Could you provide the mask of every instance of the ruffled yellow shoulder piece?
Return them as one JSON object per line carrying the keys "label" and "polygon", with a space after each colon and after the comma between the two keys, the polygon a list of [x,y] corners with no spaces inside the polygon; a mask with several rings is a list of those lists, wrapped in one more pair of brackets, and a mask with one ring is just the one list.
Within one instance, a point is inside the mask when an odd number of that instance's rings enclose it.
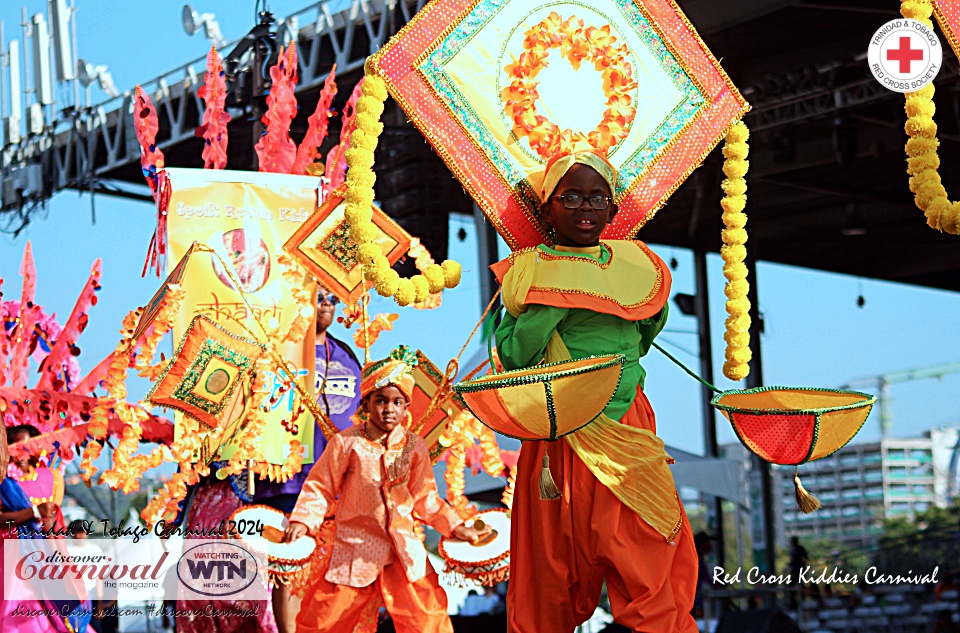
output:
{"label": "ruffled yellow shoulder piece", "polygon": [[525,311],[530,304],[567,308],[580,308],[617,316],[629,320],[642,320],[656,315],[663,307],[669,297],[671,278],[668,266],[642,242],[622,240],[602,241],[600,247],[576,249],[559,247],[563,252],[541,246],[518,251],[491,267],[503,289],[502,297],[507,311],[516,316]]}

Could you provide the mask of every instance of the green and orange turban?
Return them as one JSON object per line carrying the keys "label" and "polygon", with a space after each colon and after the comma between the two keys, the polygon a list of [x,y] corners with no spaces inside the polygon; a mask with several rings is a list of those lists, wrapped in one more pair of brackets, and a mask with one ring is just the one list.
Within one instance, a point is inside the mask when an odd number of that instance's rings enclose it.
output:
{"label": "green and orange turban", "polygon": [[362,369],[360,390],[361,398],[365,398],[372,393],[389,385],[396,386],[404,395],[408,402],[412,402],[415,382],[412,369],[419,363],[415,352],[406,346],[399,346],[385,359],[369,363]]}

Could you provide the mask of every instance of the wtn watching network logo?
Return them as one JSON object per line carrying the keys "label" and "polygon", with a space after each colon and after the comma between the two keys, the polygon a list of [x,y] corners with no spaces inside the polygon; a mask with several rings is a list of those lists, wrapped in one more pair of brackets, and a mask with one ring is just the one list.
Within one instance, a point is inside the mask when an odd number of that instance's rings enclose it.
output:
{"label": "wtn watching network logo", "polygon": [[264,576],[263,558],[239,545],[222,541],[216,542],[204,542],[186,549],[177,564],[176,572],[182,585],[187,589],[202,596],[219,597],[235,596],[249,588]]}

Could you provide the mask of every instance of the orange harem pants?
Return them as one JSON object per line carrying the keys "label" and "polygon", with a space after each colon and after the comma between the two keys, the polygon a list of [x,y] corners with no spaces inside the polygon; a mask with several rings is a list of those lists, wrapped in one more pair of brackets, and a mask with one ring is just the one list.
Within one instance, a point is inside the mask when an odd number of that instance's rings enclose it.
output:
{"label": "orange harem pants", "polygon": [[[601,598],[602,583],[605,579],[615,621],[640,633],[697,633],[698,627],[690,614],[694,601],[699,563],[685,512],[681,530],[672,545],[597,480],[565,440],[551,441],[525,441],[520,452],[512,517],[511,578],[507,597],[509,633],[569,633],[592,616]],[[636,400],[620,422],[656,432],[654,414],[645,394],[638,388]],[[539,498],[539,477],[544,451],[549,455],[552,474],[562,493],[560,500],[544,501]]]}
{"label": "orange harem pants", "polygon": [[[397,633],[454,633],[447,611],[447,598],[438,581],[438,575],[427,560],[427,576],[413,583],[409,580],[402,564],[395,557],[393,562],[385,566],[374,583],[361,588],[332,584],[324,578],[327,570],[325,565],[317,579],[309,585],[305,593],[296,623],[296,633],[352,633],[365,615],[372,615],[367,604],[381,596],[387,611],[392,617]],[[368,630],[376,630],[376,612],[372,612],[373,622]]]}

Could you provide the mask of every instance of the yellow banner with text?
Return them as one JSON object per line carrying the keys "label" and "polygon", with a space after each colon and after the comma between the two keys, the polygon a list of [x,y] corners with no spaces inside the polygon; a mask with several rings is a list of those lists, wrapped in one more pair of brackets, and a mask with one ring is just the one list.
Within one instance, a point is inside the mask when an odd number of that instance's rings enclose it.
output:
{"label": "yellow banner with text", "polygon": [[[278,323],[280,333],[289,330],[298,310],[278,260],[283,253],[282,246],[292,234],[317,208],[319,181],[316,177],[239,171],[168,168],[171,192],[167,215],[169,266],[174,266],[195,241],[210,247],[217,255],[200,251],[191,258],[183,283],[185,297],[174,328],[175,341],[179,341],[195,315],[204,313],[230,332],[248,338],[253,335],[262,342],[265,338],[260,326]],[[267,401],[270,407],[262,439],[262,451],[266,462],[283,465],[288,456],[290,442],[296,438],[304,447],[304,463],[313,462],[312,448],[315,425],[308,411],[301,414],[296,425],[284,424],[292,415],[294,402],[293,389],[277,398],[286,376],[268,376],[265,383],[272,393]],[[297,368],[297,381],[312,398],[314,393],[314,332],[310,327],[302,343],[284,345],[281,351],[285,359]],[[219,453],[217,459],[227,459],[236,451],[229,439],[235,429],[227,426],[210,447],[211,453]],[[246,299],[237,291],[231,278],[240,285]],[[175,432],[178,437],[182,427],[178,422]]]}

